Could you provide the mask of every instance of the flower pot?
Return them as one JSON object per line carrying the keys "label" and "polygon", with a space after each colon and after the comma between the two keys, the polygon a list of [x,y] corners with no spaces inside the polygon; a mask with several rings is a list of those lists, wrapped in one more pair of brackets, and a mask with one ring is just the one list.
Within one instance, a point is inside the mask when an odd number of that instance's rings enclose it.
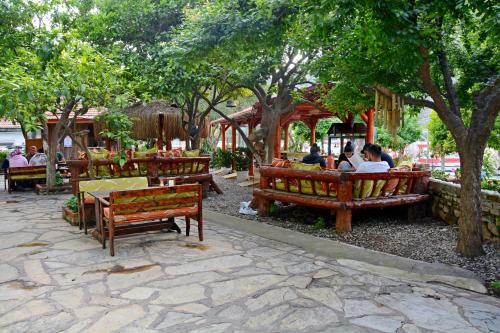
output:
{"label": "flower pot", "polygon": [[62,209],[62,217],[72,225],[74,226],[78,226],[79,224],[79,216],[78,212],[73,212],[72,210],[65,206],[63,206]]}
{"label": "flower pot", "polygon": [[237,182],[242,182],[248,180],[248,171],[237,171]]}

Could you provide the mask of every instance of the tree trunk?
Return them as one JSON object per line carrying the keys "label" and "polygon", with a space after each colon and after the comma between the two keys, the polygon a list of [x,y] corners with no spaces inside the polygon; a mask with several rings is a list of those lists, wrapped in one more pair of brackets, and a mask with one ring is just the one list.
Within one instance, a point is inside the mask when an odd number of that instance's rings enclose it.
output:
{"label": "tree trunk", "polygon": [[56,179],[56,170],[55,166],[57,157],[57,151],[58,139],[56,133],[53,133],[52,137],[51,137],[46,150],[47,160],[46,173],[47,171],[46,181],[47,189],[51,189],[55,187]]}
{"label": "tree trunk", "polygon": [[280,118],[280,113],[274,110],[273,109],[271,113],[269,110],[264,110],[261,123],[261,127],[267,130],[266,136],[264,142],[266,150],[266,162],[270,164],[274,157],[274,145],[278,123]]}
{"label": "tree trunk", "polygon": [[459,231],[457,249],[462,255],[469,257],[479,256],[484,254],[482,246],[482,224],[481,195],[480,178],[482,162],[482,150],[476,150],[474,146],[467,149],[460,149],[461,182],[460,202],[461,206],[461,216],[459,222]]}

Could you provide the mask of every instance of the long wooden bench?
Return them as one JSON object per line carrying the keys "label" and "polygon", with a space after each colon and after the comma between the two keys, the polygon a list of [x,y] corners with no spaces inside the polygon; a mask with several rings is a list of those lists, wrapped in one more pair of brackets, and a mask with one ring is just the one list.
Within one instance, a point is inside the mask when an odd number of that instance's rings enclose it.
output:
{"label": "long wooden bench", "polygon": [[[102,215],[102,220],[106,227],[103,232],[102,239],[103,247],[105,247],[106,238],[109,238],[110,248],[110,255],[114,257],[114,236],[163,229],[166,227],[167,219],[178,217],[185,217],[186,229],[186,235],[189,236],[190,230],[190,219],[193,218],[198,221],[198,232],[199,240],[203,242],[202,197],[202,189],[200,184],[188,184],[186,185],[178,185],[171,187],[157,187],[145,189],[124,191],[111,192],[109,196],[109,201],[101,199]],[[150,221],[158,221],[151,223],[146,223]]]}
{"label": "long wooden bench", "polygon": [[113,178],[138,177],[147,177],[150,184],[159,184],[159,177],[170,177],[175,178],[180,183],[198,183],[202,184],[205,191],[213,190],[222,195],[222,190],[214,183],[212,175],[209,172],[210,156],[190,157],[165,157],[151,156],[153,157],[136,158],[128,159],[126,163],[121,167],[111,159],[97,160],[93,160],[94,172],[94,178],[91,178],[88,168],[88,161],[84,160],[71,160],[67,161],[71,175],[71,182],[74,195],[79,192],[79,182],[92,179]]}
{"label": "long wooden bench", "polygon": [[329,209],[336,214],[336,232],[351,232],[352,209],[377,208],[402,205],[413,205],[426,201],[431,197],[426,193],[430,172],[424,171],[400,171],[381,173],[343,173],[335,171],[316,171],[264,166],[260,168],[260,188],[254,190],[253,194],[254,198],[253,202],[257,205],[259,214],[263,216],[268,215],[269,207],[272,202],[277,201],[319,208]]}
{"label": "long wooden bench", "polygon": [[46,166],[28,166],[26,167],[11,167],[7,169],[6,177],[8,184],[8,193],[11,193],[13,189],[13,185],[16,181],[37,180],[46,180]]}

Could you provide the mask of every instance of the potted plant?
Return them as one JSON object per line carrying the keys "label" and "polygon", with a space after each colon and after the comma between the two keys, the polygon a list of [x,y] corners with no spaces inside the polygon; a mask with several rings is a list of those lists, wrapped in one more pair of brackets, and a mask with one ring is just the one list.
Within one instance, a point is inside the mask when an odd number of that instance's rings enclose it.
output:
{"label": "potted plant", "polygon": [[232,157],[235,162],[237,174],[237,181],[239,182],[244,181],[248,179],[248,170],[251,162],[252,162],[251,156],[251,152],[248,148],[240,147],[233,152]]}
{"label": "potted plant", "polygon": [[79,224],[78,203],[77,197],[73,196],[64,204],[63,209],[63,219],[64,219],[70,223],[71,225],[75,226]]}

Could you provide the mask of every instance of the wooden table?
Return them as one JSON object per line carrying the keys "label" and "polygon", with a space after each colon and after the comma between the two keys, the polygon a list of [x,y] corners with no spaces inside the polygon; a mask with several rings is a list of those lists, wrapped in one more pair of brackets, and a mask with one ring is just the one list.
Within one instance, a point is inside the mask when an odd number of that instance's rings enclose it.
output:
{"label": "wooden table", "polygon": [[[96,228],[98,235],[98,240],[102,243],[104,249],[105,243],[104,244],[105,237],[105,232],[107,232],[107,229],[103,223],[103,218],[102,213],[104,208],[101,200],[108,201],[109,199],[110,193],[117,190],[102,190],[100,191],[87,192],[90,196],[94,197],[95,201],[95,210],[96,224]],[[165,227],[164,229],[177,231],[177,233],[181,234],[181,229],[175,222],[174,218],[169,218],[165,223]],[[114,235],[127,234],[127,229],[131,228],[127,225],[117,228]],[[124,232],[119,232],[121,228]],[[139,228],[138,226],[133,228]],[[136,189],[141,189],[140,187]]]}

